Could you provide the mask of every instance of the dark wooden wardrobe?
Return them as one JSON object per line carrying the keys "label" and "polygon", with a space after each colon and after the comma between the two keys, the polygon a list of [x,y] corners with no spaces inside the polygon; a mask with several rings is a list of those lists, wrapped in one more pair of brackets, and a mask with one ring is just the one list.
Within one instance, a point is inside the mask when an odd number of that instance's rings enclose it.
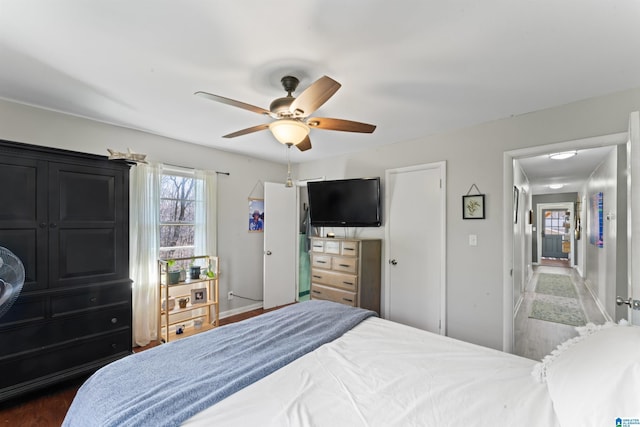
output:
{"label": "dark wooden wardrobe", "polygon": [[121,161],[108,161],[106,157],[0,140],[0,245],[10,250],[23,261],[26,276],[22,293],[14,305],[0,320],[0,402],[29,391],[92,372],[102,366],[131,353],[132,347],[131,281],[129,275],[129,164]]}

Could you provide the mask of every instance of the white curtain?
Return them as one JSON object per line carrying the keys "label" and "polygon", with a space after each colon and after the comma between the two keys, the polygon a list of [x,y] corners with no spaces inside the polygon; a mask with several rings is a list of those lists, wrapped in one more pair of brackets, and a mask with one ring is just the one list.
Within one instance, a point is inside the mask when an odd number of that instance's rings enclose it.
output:
{"label": "white curtain", "polygon": [[195,220],[195,255],[217,255],[217,211],[216,207],[217,195],[217,175],[215,171],[206,171],[196,170],[194,174],[196,181],[196,192],[195,197],[196,201]]}
{"label": "white curtain", "polygon": [[139,164],[131,169],[130,182],[130,276],[133,281],[133,332],[134,344],[143,346],[156,339],[158,335],[157,327],[158,317],[158,275],[157,260],[159,256],[159,199],[161,170],[158,166]]}

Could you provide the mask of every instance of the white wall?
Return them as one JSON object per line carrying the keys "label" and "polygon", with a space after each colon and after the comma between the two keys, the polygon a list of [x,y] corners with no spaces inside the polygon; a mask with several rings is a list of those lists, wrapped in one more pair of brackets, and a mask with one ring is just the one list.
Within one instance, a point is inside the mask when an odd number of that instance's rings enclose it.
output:
{"label": "white wall", "polygon": [[[448,335],[499,349],[503,349],[503,273],[511,268],[510,261],[503,264],[503,152],[523,148],[627,131],[629,113],[640,109],[640,88],[475,126],[370,150],[318,161],[299,164],[294,169],[294,179],[302,179],[324,176],[328,179],[334,179],[364,176],[384,176],[385,169],[442,161],[447,161],[447,278],[447,315]],[[486,220],[464,222],[461,217],[461,198],[474,182],[486,196]],[[384,228],[375,229],[361,229],[358,235],[384,238]],[[468,234],[477,234],[480,250],[468,246]],[[384,261],[381,268],[387,268]]]}
{"label": "white wall", "polygon": [[[618,228],[617,209],[617,175],[617,149],[613,149],[603,162],[594,172],[587,183],[586,196],[586,222],[584,230],[586,257],[586,274],[585,278],[589,286],[611,318],[615,317],[615,297],[617,274],[616,262],[617,250],[617,232]],[[594,225],[599,219],[593,215],[592,202],[592,197],[599,192],[603,192],[603,247],[600,248],[591,243]]]}
{"label": "white wall", "polygon": [[[307,179],[322,176],[331,179],[367,176],[384,176],[385,169],[447,160],[447,252],[448,264],[447,315],[448,335],[499,349],[503,348],[503,272],[511,269],[511,262],[503,263],[502,245],[503,219],[503,152],[528,147],[627,131],[629,113],[640,109],[640,88],[462,129],[325,160],[294,165],[294,179]],[[106,147],[124,151],[129,147],[136,151],[147,153],[151,161],[230,172],[230,177],[219,176],[219,254],[222,258],[221,295],[232,285],[235,292],[252,297],[262,297],[262,235],[246,232],[247,198],[258,180],[281,182],[286,175],[286,166],[241,156],[144,133],[90,121],[0,100],[0,138],[10,140],[106,155]],[[464,222],[461,217],[461,198],[474,182],[486,196],[486,220]],[[384,238],[384,228],[357,230],[359,236]],[[468,246],[468,234],[477,234],[479,250]],[[233,308],[250,304],[236,299]],[[222,310],[229,309],[223,297]]]}
{"label": "white wall", "polygon": [[[107,147],[126,152],[128,147],[137,152],[146,153],[149,161],[156,163],[166,163],[193,168],[229,172],[230,176],[218,175],[218,254],[221,258],[220,295],[225,295],[230,288],[240,295],[258,299],[262,298],[263,233],[248,233],[248,196],[263,197],[263,187],[258,182],[284,182],[286,175],[286,166],[154,135],[5,101],[0,99],[0,139],[103,155],[107,155]],[[255,303],[237,298],[229,303],[223,296],[221,303],[222,312]]]}

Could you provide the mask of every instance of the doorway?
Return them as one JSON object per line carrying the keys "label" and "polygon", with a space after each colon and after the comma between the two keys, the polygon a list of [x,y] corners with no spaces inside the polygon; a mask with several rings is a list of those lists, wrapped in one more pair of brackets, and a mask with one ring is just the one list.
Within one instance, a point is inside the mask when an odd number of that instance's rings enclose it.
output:
{"label": "doorway", "polygon": [[573,264],[573,227],[574,207],[572,203],[549,203],[549,204],[537,204],[537,243],[537,260],[540,265],[571,267]]}
{"label": "doorway", "polygon": [[600,147],[613,146],[626,143],[627,139],[627,132],[566,142],[533,147],[505,152],[503,158],[503,267],[503,351],[508,352],[513,352],[515,339],[514,330],[514,317],[517,304],[514,300],[514,279],[512,275],[514,268],[514,259],[513,255],[514,243],[514,235],[513,224],[511,219],[513,214],[512,197],[514,181],[514,161],[529,157],[547,155],[551,153]]}
{"label": "doorway", "polygon": [[387,259],[384,295],[383,316],[388,319],[436,333],[445,334],[446,238],[446,210],[445,193],[446,162],[435,163],[405,168],[387,170],[385,176],[386,186],[385,190],[386,224],[385,254]]}

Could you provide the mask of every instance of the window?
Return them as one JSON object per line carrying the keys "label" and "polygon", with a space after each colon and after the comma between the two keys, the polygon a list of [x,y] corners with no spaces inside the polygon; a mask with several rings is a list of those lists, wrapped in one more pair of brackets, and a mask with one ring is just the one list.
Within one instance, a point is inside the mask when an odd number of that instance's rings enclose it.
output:
{"label": "window", "polygon": [[550,236],[555,235],[564,235],[568,230],[570,226],[570,212],[566,212],[561,210],[549,210],[545,212],[544,229],[545,234]]}
{"label": "window", "polygon": [[160,258],[166,259],[190,257],[195,255],[196,228],[196,204],[203,202],[196,198],[196,186],[199,180],[192,176],[178,174],[172,171],[171,173],[163,173],[160,182],[160,203],[159,212],[160,216],[159,237],[159,250]]}

